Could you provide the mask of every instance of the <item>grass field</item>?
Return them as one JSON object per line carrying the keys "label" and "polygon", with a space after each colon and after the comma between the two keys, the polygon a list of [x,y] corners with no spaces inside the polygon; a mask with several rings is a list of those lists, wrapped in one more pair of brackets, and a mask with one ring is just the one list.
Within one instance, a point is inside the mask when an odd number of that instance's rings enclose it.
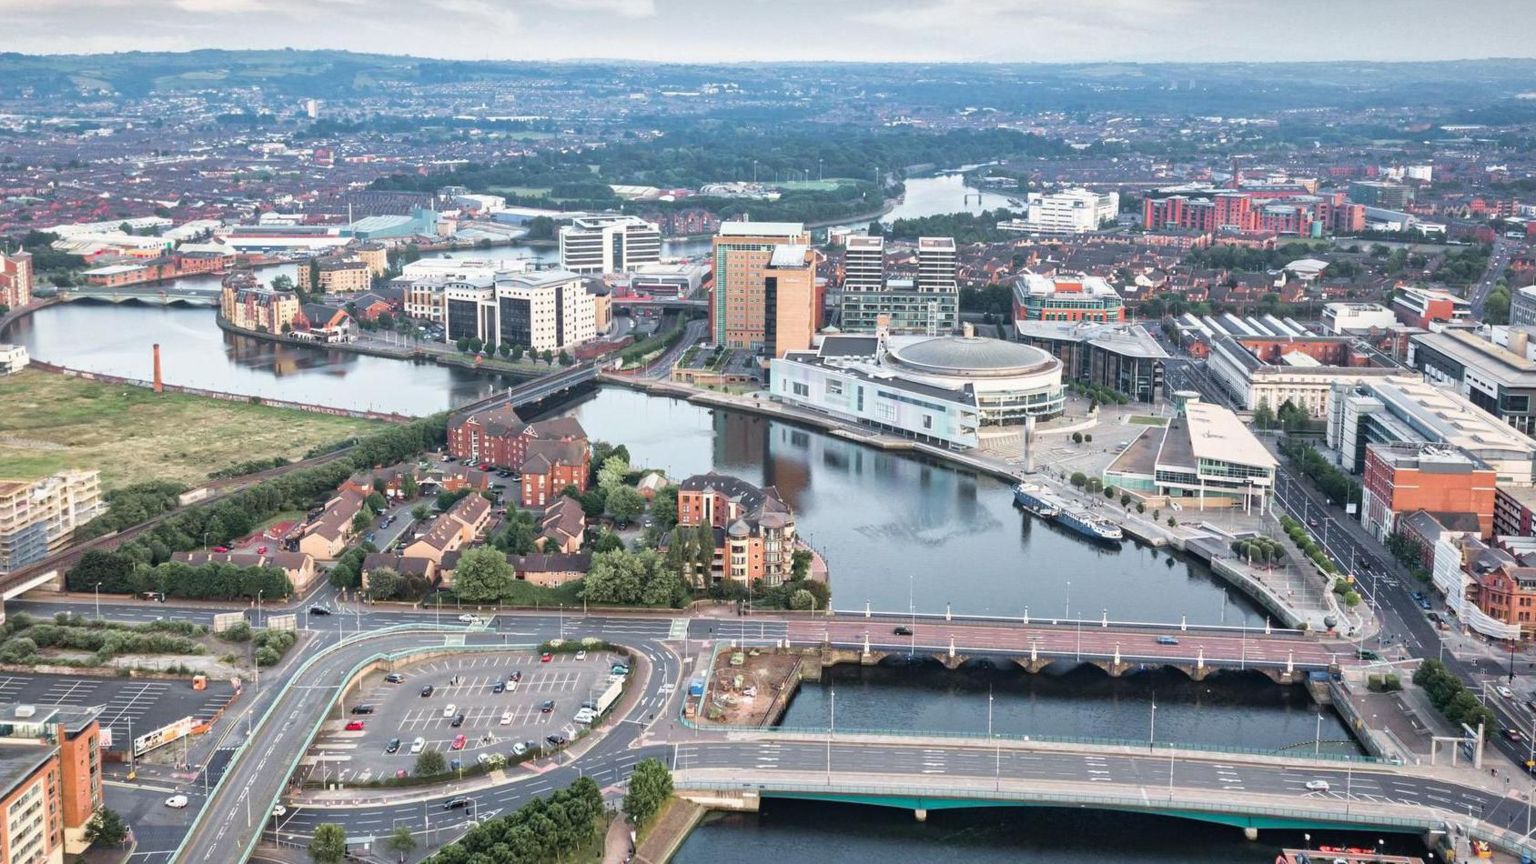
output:
{"label": "grass field", "polygon": [[298,458],[315,445],[334,441],[376,426],[373,422],[167,393],[158,395],[144,388],[114,386],[33,370],[25,370],[0,380],[0,478],[31,479],[67,468],[100,469],[103,487],[109,489],[147,480],[168,480],[195,486],[206,480],[210,471],[255,459],[282,456]]}
{"label": "grass field", "polygon": [[1167,419],[1162,417],[1147,415],[1132,415],[1127,418],[1127,422],[1133,425],[1141,425],[1163,427],[1167,426]]}
{"label": "grass field", "polygon": [[834,191],[843,185],[852,185],[858,181],[846,178],[827,178],[823,180],[811,181],[783,181],[766,184],[787,191],[816,191],[827,192]]}

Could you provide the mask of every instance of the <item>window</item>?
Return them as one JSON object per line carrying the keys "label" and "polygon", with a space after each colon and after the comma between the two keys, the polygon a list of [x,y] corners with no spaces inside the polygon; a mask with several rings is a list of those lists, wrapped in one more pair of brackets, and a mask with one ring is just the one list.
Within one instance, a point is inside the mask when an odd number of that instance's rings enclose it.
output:
{"label": "window", "polygon": [[791,388],[794,395],[798,397],[809,397],[809,388],[807,384],[800,382],[793,382]]}
{"label": "window", "polygon": [[923,417],[923,429],[930,430],[933,428],[932,415],[925,414]]}
{"label": "window", "polygon": [[843,395],[844,390],[842,381],[828,378],[825,383],[826,395],[839,396]]}

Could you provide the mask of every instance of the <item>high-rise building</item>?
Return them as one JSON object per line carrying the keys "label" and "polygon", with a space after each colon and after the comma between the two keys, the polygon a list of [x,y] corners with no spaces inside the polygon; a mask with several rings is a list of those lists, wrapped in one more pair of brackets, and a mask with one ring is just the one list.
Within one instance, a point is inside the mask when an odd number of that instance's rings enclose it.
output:
{"label": "high-rise building", "polygon": [[916,287],[920,292],[958,294],[956,256],[956,244],[952,237],[920,237],[918,241],[918,272]]}
{"label": "high-rise building", "polygon": [[0,304],[13,309],[25,306],[31,302],[34,278],[31,254],[26,252],[11,254],[0,252]]}
{"label": "high-rise building", "polygon": [[39,560],[68,544],[76,528],[101,514],[104,508],[101,496],[98,471],[65,471],[36,481],[0,480],[0,573],[10,572]]}
{"label": "high-rise building", "polygon": [[658,226],[635,217],[623,215],[602,215],[576,218],[572,224],[559,230],[559,251],[561,267],[570,272],[585,274],[633,271],[644,264],[660,261],[662,240]]}
{"label": "high-rise building", "polygon": [[868,292],[881,290],[884,284],[884,236],[853,235],[847,238],[845,244],[844,273],[842,286],[843,292]]}
{"label": "high-rise building", "polygon": [[452,342],[461,339],[479,339],[489,344],[515,346],[536,351],[569,349],[596,337],[595,301],[580,277],[570,272],[556,270],[525,273],[500,273],[489,281],[482,275],[446,283],[441,293],[446,340]]}
{"label": "high-rise building", "polygon": [[[810,236],[801,223],[743,222],[723,222],[713,241],[714,282],[710,300],[710,320],[712,340],[717,345],[761,351],[776,347],[775,356],[782,355],[782,346],[800,344],[800,334],[785,331],[785,327],[815,326],[815,269],[809,245]],[[790,314],[783,320],[779,319],[778,303],[791,304]],[[811,312],[802,322],[798,304],[805,299]],[[809,344],[809,334],[805,334],[804,344]],[[773,289],[770,293],[769,278],[773,279]]]}
{"label": "high-rise building", "polygon": [[1366,181],[1352,181],[1349,186],[1349,201],[1369,207],[1375,207],[1393,210],[1405,210],[1414,200],[1414,187],[1403,184],[1368,180]]}

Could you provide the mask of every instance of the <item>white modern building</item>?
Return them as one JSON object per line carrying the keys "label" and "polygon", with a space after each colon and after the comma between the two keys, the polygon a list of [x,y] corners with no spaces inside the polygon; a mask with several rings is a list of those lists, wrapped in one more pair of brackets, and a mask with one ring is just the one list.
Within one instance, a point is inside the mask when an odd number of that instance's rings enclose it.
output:
{"label": "white modern building", "polygon": [[1149,428],[1132,441],[1103,472],[1103,483],[1148,497],[1190,501],[1195,509],[1204,510],[1210,507],[1238,507],[1247,512],[1265,513],[1278,462],[1235,413],[1224,407],[1197,401],[1184,402],[1180,416],[1171,420],[1165,428]]}
{"label": "white modern building", "polygon": [[596,337],[596,302],[578,274],[557,270],[528,273],[498,274],[488,286],[483,277],[452,282],[443,287],[441,320],[445,321],[446,340],[452,342],[464,338],[477,338],[488,343],[520,346],[534,351],[570,349]]}
{"label": "white modern building", "polygon": [[1321,318],[1322,322],[1330,333],[1340,335],[1349,332],[1377,329],[1388,329],[1398,325],[1398,321],[1393,311],[1379,304],[1370,303],[1334,302],[1325,304]]}
{"label": "white modern building", "polygon": [[917,244],[918,266],[916,289],[921,293],[958,294],[956,256],[956,245],[953,237],[920,237]]}
{"label": "white modern building", "polygon": [[1026,218],[1001,224],[1003,229],[1051,235],[1072,235],[1099,230],[1101,226],[1116,219],[1119,211],[1119,196],[1117,192],[1097,193],[1081,188],[1073,188],[1050,193],[1034,192],[1028,193]]}
{"label": "white modern building", "polygon": [[774,399],[862,424],[957,448],[978,447],[984,430],[1024,426],[1030,419],[1056,416],[1065,408],[1060,362],[1040,349],[999,340],[965,336],[924,336],[890,337],[838,335],[824,337],[816,351],[791,352],[770,362],[771,393]]}
{"label": "white modern building", "polygon": [[1336,385],[1382,380],[1417,380],[1411,370],[1382,366],[1343,366],[1325,365],[1298,351],[1285,354],[1281,363],[1269,363],[1262,360],[1231,336],[1221,335],[1211,339],[1207,369],[1226,391],[1237,399],[1242,408],[1252,411],[1265,403],[1273,411],[1288,402],[1315,418],[1328,416]]}
{"label": "white modern building", "polygon": [[872,292],[881,290],[884,283],[884,266],[885,240],[883,236],[852,235],[846,238],[842,287],[845,292]]}
{"label": "white modern building", "polygon": [[658,226],[635,217],[624,215],[581,216],[559,230],[559,252],[561,268],[574,273],[596,274],[634,271],[639,265],[660,262],[662,239]]}
{"label": "white modern building", "polygon": [[29,356],[25,347],[17,344],[0,344],[0,375],[7,375],[21,370],[29,364]]}

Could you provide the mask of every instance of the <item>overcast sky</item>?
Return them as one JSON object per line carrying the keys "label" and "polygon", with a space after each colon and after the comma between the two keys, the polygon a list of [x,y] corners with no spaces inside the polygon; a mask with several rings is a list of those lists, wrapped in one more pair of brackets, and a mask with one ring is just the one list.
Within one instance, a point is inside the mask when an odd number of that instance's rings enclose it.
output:
{"label": "overcast sky", "polygon": [[521,0],[0,0],[0,50],[40,54],[209,48],[327,48],[472,59],[625,58],[677,62],[802,60],[1037,61],[1406,60],[1536,56],[1536,2],[1529,0]]}

